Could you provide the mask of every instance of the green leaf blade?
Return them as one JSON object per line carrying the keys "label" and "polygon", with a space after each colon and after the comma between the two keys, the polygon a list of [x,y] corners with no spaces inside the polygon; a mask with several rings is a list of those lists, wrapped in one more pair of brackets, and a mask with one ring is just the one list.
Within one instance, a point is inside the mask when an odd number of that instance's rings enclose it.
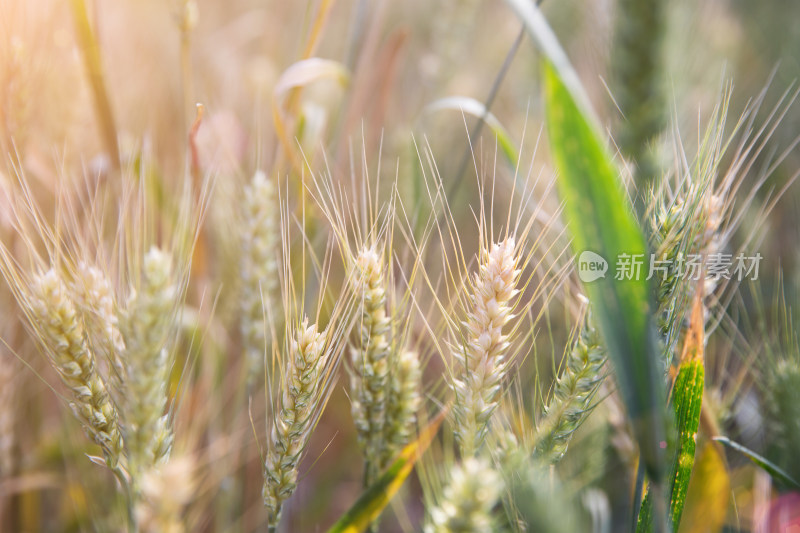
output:
{"label": "green leaf blade", "polygon": [[699,429],[701,411],[704,386],[704,368],[702,359],[684,362],[680,367],[673,391],[673,400],[675,408],[678,433],[678,448],[672,470],[672,492],[670,509],[673,526],[673,530],[677,532],[685,503],[690,480],[695,461],[696,443],[696,435]]}
{"label": "green leaf blade", "polygon": [[600,136],[554,68],[548,64],[545,69],[547,121],[551,150],[559,173],[558,180],[559,191],[565,204],[564,211],[573,240],[573,250],[578,254],[587,250],[599,254],[610,264],[605,277],[583,284],[587,293],[597,310],[596,317],[618,377],[618,381],[636,436],[647,472],[653,482],[659,483],[663,476],[663,449],[665,422],[663,386],[653,319],[650,288],[645,275],[634,276],[630,279],[615,280],[616,260],[623,254],[645,258],[647,254],[646,241],[632,213],[629,201],[623,190],[618,171]]}
{"label": "green leaf blade", "polygon": [[740,444],[725,437],[720,436],[713,439],[713,440],[733,449],[746,456],[755,464],[764,470],[774,479],[785,486],[790,487],[796,490],[800,490],[800,483],[777,465],[764,457]]}

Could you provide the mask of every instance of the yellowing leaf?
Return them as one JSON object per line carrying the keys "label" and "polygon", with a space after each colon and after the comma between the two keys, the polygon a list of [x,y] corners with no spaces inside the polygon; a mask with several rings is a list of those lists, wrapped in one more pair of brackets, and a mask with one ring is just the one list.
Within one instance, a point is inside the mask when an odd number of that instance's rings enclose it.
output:
{"label": "yellowing leaf", "polygon": [[726,516],[730,492],[730,481],[724,461],[716,445],[709,441],[703,447],[697,458],[686,497],[686,501],[680,526],[679,533],[714,533],[721,530]]}
{"label": "yellowing leaf", "polygon": [[416,462],[429,446],[437,432],[446,414],[444,410],[422,430],[417,439],[406,446],[400,454],[375,483],[368,488],[353,505],[327,533],[358,533],[366,530],[369,526],[380,514],[411,472]]}

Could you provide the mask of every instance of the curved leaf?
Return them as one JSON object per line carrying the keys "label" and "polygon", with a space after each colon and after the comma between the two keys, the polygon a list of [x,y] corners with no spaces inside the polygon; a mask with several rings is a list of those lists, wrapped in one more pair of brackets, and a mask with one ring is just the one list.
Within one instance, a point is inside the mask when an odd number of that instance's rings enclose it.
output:
{"label": "curved leaf", "polygon": [[356,533],[364,531],[375,521],[394,495],[400,488],[418,460],[429,446],[437,432],[446,414],[444,410],[422,430],[417,439],[406,446],[400,454],[374,484],[367,488],[350,509],[329,529],[327,533]]}
{"label": "curved leaf", "polygon": [[509,135],[496,116],[487,110],[483,103],[470,97],[455,96],[439,99],[427,105],[424,110],[425,113],[431,113],[444,110],[449,110],[461,112],[468,114],[480,119],[483,118],[497,138],[500,149],[508,160],[512,167],[517,166],[518,156],[516,148]]}
{"label": "curved leaf", "polygon": [[764,470],[774,479],[782,484],[796,489],[800,489],[800,483],[794,479],[786,472],[778,466],[764,457],[749,449],[742,445],[730,440],[726,437],[719,436],[713,438],[714,441],[719,442],[739,452],[748,457],[751,461]]}

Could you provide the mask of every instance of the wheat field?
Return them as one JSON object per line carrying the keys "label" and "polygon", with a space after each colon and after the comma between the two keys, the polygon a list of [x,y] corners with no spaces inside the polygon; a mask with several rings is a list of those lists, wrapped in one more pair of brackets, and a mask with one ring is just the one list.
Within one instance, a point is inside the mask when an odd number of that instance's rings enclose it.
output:
{"label": "wheat field", "polygon": [[800,292],[800,160],[798,64],[800,6],[788,0],[769,0],[752,6],[736,0],[631,0],[572,2],[517,0],[314,0],[287,2],[263,0],[0,0],[0,532],[540,532],[789,532],[800,528],[800,346],[795,308]]}

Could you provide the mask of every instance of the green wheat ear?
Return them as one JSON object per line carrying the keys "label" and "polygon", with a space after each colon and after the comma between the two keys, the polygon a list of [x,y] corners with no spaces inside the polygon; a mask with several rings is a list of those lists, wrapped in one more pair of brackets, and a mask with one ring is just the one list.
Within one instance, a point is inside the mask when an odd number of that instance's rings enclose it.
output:
{"label": "green wheat ear", "polygon": [[599,334],[592,322],[591,314],[587,311],[576,340],[566,359],[563,372],[556,380],[552,399],[544,409],[544,422],[536,429],[534,455],[542,461],[556,464],[564,455],[574,433],[592,409],[592,402],[596,392],[605,375],[603,371],[607,358],[606,351]]}
{"label": "green wheat ear", "polygon": [[[612,66],[614,77],[614,96],[623,116],[617,137],[621,151],[636,166],[635,175],[640,192],[645,191],[648,184],[655,181],[660,172],[652,145],[664,127],[666,114],[661,86],[663,82],[662,75],[663,55],[662,42],[665,24],[664,19],[664,2],[660,0],[620,0],[617,4]],[[636,201],[638,207],[644,206],[640,195]],[[644,214],[643,207],[638,213]]]}
{"label": "green wheat ear", "polygon": [[769,452],[772,459],[795,480],[800,479],[800,459],[797,452],[800,447],[800,361],[788,358],[779,361],[773,370],[769,372],[766,387],[766,413],[771,442]]}
{"label": "green wheat ear", "polygon": [[415,351],[405,350],[398,355],[390,375],[385,428],[385,437],[387,445],[382,461],[382,465],[387,465],[400,450],[411,441],[416,429],[417,413],[421,404],[421,387],[422,371],[418,355]]}

